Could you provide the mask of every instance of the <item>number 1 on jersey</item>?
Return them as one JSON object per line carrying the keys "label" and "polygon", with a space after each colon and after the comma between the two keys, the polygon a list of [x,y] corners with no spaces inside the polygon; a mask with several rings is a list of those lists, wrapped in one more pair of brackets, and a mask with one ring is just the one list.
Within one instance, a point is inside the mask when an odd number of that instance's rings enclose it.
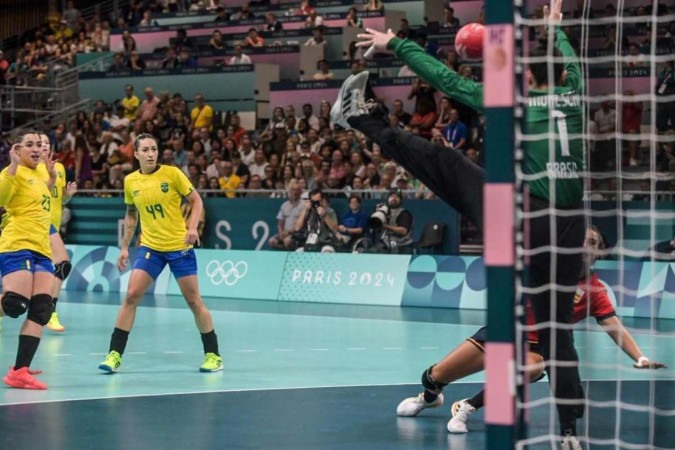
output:
{"label": "number 1 on jersey", "polygon": [[563,157],[567,157],[571,156],[569,148],[569,135],[567,127],[566,116],[564,113],[558,110],[553,110],[552,112],[553,116],[556,120],[557,125],[559,134],[559,138],[561,147],[561,154]]}
{"label": "number 1 on jersey", "polygon": [[164,213],[161,204],[156,204],[154,205],[150,205],[146,206],[146,211],[153,216],[153,219],[157,220],[157,214],[161,215],[161,218],[165,218]]}

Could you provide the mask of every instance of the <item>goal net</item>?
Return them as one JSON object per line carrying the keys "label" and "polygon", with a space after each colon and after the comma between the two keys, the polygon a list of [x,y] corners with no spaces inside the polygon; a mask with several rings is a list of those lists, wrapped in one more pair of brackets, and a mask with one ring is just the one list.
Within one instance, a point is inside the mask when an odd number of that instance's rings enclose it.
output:
{"label": "goal net", "polygon": [[[559,448],[561,440],[558,404],[575,405],[574,397],[556,398],[547,384],[551,377],[564,384],[573,372],[569,355],[549,362],[548,378],[538,383],[528,384],[528,370],[536,369],[528,352],[536,350],[531,333],[551,330],[548,350],[553,354],[564,354],[564,329],[573,333],[585,408],[578,408],[577,433],[583,449],[675,449],[675,324],[675,276],[675,72],[675,3],[638,0],[565,0],[562,29],[578,60],[581,77],[578,93],[570,95],[555,88],[558,62],[568,68],[562,80],[569,83],[574,75],[569,54],[555,52],[559,39],[554,28],[544,27],[542,0],[515,1],[516,69],[516,123],[515,166],[517,196],[516,219],[516,325],[517,385],[521,393],[516,401],[516,417],[521,418],[516,448]],[[532,136],[533,106],[549,106],[548,130],[549,162],[542,173],[532,173],[532,141],[541,138]],[[558,278],[567,270],[565,257],[582,251],[585,264],[577,285],[561,285]],[[534,98],[525,69],[545,61],[547,94]],[[543,291],[552,304],[546,320],[528,321],[528,302],[540,301]],[[565,235],[574,232],[564,218],[584,214],[585,246]],[[572,324],[561,323],[555,312],[572,293],[574,297]],[[582,203],[565,202],[572,189],[565,181],[578,177],[583,183]],[[634,368],[639,359],[641,365],[663,362],[671,367],[657,370]],[[583,142],[583,163],[574,164],[574,145]],[[546,246],[534,247],[532,235],[547,232]],[[545,262],[549,278],[543,283],[533,282],[539,275]],[[582,108],[581,127],[575,124],[574,107]],[[538,205],[540,191],[549,193],[548,204]],[[533,52],[537,47],[547,52],[542,56]]]}

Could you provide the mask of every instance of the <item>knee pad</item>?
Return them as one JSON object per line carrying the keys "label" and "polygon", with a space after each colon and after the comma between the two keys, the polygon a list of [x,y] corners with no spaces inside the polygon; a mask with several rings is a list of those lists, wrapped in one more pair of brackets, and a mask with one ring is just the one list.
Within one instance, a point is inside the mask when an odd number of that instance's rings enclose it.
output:
{"label": "knee pad", "polygon": [[72,265],[70,261],[66,260],[55,264],[55,271],[54,275],[58,278],[63,281],[67,278],[72,269]]}
{"label": "knee pad", "polygon": [[1,302],[2,308],[6,316],[13,318],[17,318],[24,314],[27,310],[29,308],[30,302],[28,298],[22,295],[18,294],[14,292],[8,291],[3,296]]}
{"label": "knee pad", "polygon": [[447,384],[437,382],[431,375],[432,370],[434,366],[432,366],[423,372],[421,380],[423,385],[426,390],[435,394],[441,394],[444,388]]}
{"label": "knee pad", "polygon": [[32,297],[28,309],[28,319],[42,326],[46,325],[49,321],[53,312],[53,301],[51,296],[47,294],[39,294]]}

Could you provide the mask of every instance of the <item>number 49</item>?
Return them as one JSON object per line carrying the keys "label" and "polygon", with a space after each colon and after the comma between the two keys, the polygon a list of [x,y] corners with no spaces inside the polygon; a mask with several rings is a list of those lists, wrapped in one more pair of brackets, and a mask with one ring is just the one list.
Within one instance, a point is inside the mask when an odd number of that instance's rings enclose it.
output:
{"label": "number 49", "polygon": [[161,215],[161,218],[164,218],[164,213],[161,204],[156,204],[154,205],[150,205],[146,206],[146,211],[153,216],[153,219],[157,220],[157,214]]}

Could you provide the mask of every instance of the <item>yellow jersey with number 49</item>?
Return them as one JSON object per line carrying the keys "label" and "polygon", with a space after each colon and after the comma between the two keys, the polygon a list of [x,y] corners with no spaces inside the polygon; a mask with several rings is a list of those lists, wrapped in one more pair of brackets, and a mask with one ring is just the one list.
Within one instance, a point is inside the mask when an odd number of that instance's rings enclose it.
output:
{"label": "yellow jersey with number 49", "polygon": [[43,178],[38,170],[19,166],[15,175],[9,175],[6,167],[0,174],[0,205],[7,211],[3,217],[3,229],[0,238],[0,253],[10,252],[22,250],[31,250],[47,257],[51,257],[49,234],[51,222],[51,194]]}
{"label": "yellow jersey with number 49", "polygon": [[[51,194],[52,199],[51,204],[51,222],[58,231],[60,229],[62,213],[64,189],[66,185],[66,179],[65,168],[62,163],[56,161],[55,166],[57,177],[54,186],[52,187]],[[49,175],[45,163],[40,163],[37,168],[41,175],[45,181],[49,181]]]}
{"label": "yellow jersey with number 49", "polygon": [[135,205],[139,212],[142,234],[140,244],[158,252],[166,252],[183,250],[192,247],[184,242],[187,230],[180,209],[182,198],[189,195],[194,189],[187,177],[180,169],[170,166],[160,166],[152,174],[143,174],[138,170],[128,175],[124,181],[125,204],[130,205]]}

